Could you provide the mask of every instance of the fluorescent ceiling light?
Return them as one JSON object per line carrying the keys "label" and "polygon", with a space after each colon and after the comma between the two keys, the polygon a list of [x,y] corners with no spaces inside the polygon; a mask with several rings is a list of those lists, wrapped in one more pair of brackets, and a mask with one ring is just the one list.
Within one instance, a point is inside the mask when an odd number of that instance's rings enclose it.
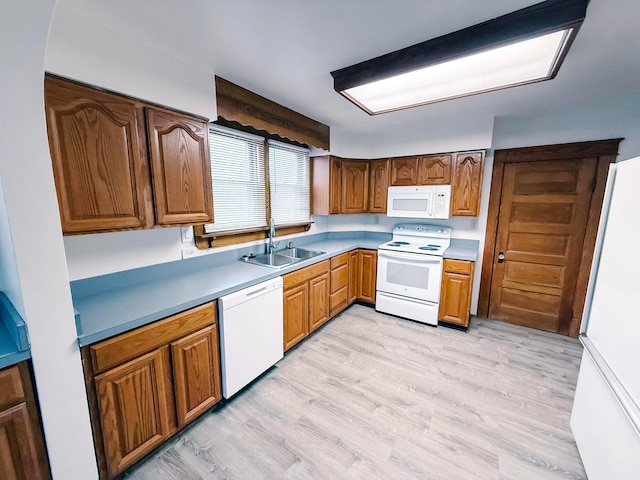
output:
{"label": "fluorescent ceiling light", "polygon": [[336,90],[371,115],[479,93],[551,79],[557,74],[559,67],[585,16],[587,0],[547,0],[547,1],[460,31],[450,34],[337,71],[331,72]]}

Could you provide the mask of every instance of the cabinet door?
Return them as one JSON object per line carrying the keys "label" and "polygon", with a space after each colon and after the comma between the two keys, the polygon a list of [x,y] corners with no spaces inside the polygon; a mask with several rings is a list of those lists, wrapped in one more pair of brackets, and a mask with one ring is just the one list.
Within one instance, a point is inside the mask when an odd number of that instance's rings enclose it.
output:
{"label": "cabinet door", "polygon": [[173,407],[173,394],[171,385],[168,347],[164,347],[137,358],[96,377],[95,382],[101,419],[107,466],[109,477],[115,476],[165,440],[175,431],[175,419]]}
{"label": "cabinet door", "polygon": [[341,210],[343,214],[365,213],[368,207],[369,164],[367,161],[342,160],[341,180],[342,186]]}
{"label": "cabinet door", "polygon": [[451,211],[451,216],[470,216],[475,217],[479,216],[479,212],[484,152],[456,153],[453,169]]}
{"label": "cabinet door", "polygon": [[452,157],[451,153],[446,155],[432,155],[422,156],[418,158],[418,185],[449,185],[451,182],[451,171]]}
{"label": "cabinet door", "polygon": [[391,161],[391,176],[390,185],[395,186],[404,186],[417,185],[417,157],[402,157],[400,158],[393,158]]}
{"label": "cabinet door", "polygon": [[387,207],[387,193],[389,181],[389,161],[385,159],[386,160],[374,160],[370,162],[369,202],[369,213],[386,213]]}
{"label": "cabinet door", "polygon": [[471,292],[471,276],[452,272],[444,272],[442,278],[441,295],[439,309],[439,320],[467,327],[469,323],[469,315]]}
{"label": "cabinet door", "polygon": [[23,402],[0,412],[0,479],[7,480],[37,480],[50,478],[48,472],[41,470],[39,465],[34,435],[39,433],[32,431],[27,404]]}
{"label": "cabinet door", "polygon": [[375,303],[377,264],[377,252],[372,250],[360,250],[359,256],[360,270],[360,284],[358,298],[363,301],[370,303]]}
{"label": "cabinet door", "polygon": [[171,352],[178,427],[182,427],[211,407],[221,399],[217,326],[213,325],[171,343]]}
{"label": "cabinet door", "polygon": [[92,232],[121,229],[142,228],[153,224],[153,215],[149,195],[150,187],[147,165],[143,110],[141,106],[128,99],[51,77],[45,77],[45,107],[49,142],[63,233]]}
{"label": "cabinet door", "polygon": [[342,187],[341,176],[342,162],[340,158],[335,157],[331,157],[330,161],[329,178],[330,185],[329,186],[329,214],[341,214],[341,205]]}
{"label": "cabinet door", "polygon": [[329,319],[330,273],[326,273],[309,281],[309,330],[311,332],[317,329]]}
{"label": "cabinet door", "polygon": [[357,300],[360,283],[360,273],[359,250],[354,250],[349,253],[349,273],[348,296],[348,303],[351,304]]}
{"label": "cabinet door", "polygon": [[307,282],[284,291],[283,297],[284,323],[284,349],[285,351],[292,347],[308,335],[309,331],[309,283]]}
{"label": "cabinet door", "polygon": [[204,121],[163,110],[146,108],[153,187],[153,192],[157,224],[164,225],[198,223],[213,223],[213,206],[207,125]]}

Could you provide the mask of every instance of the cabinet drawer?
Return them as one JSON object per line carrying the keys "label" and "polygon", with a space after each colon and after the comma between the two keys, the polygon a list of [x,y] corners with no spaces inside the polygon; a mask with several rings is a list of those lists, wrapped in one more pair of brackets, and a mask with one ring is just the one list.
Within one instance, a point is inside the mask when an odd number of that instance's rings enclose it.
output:
{"label": "cabinet drawer", "polygon": [[118,365],[202,328],[215,323],[215,301],[175,315],[165,319],[109,339],[90,347],[91,356],[94,373],[98,373]]}
{"label": "cabinet drawer", "polygon": [[332,268],[330,276],[331,278],[330,289],[331,293],[334,293],[340,289],[346,287],[348,284],[349,276],[349,272],[348,263],[334,269]]}
{"label": "cabinet drawer", "polygon": [[25,394],[19,369],[17,365],[0,370],[0,409],[11,406],[25,400]]}
{"label": "cabinet drawer", "polygon": [[306,267],[294,272],[287,274],[283,277],[283,284],[285,290],[293,287],[318,276],[328,272],[330,264],[329,259],[307,267]]}
{"label": "cabinet drawer", "polygon": [[348,303],[348,290],[347,286],[346,286],[331,294],[330,295],[330,315],[332,316],[346,307]]}
{"label": "cabinet drawer", "polygon": [[444,271],[451,272],[466,274],[471,274],[473,270],[473,262],[461,260],[444,259]]}
{"label": "cabinet drawer", "polygon": [[344,252],[346,253],[341,254],[330,259],[330,264],[331,270],[333,270],[341,266],[346,265],[348,264],[349,254],[349,252]]}

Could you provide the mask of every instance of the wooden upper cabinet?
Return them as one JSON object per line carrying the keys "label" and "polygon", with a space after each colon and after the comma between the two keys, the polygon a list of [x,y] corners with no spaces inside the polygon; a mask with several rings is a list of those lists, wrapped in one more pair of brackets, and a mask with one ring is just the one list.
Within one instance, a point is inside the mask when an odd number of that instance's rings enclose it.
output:
{"label": "wooden upper cabinet", "polygon": [[417,157],[401,157],[397,158],[392,158],[391,161],[390,186],[406,186],[417,185],[418,175],[418,161]]}
{"label": "wooden upper cabinet", "polygon": [[451,174],[452,154],[446,154],[442,155],[427,155],[418,157],[418,172],[417,181],[418,185],[447,185],[451,183]]}
{"label": "wooden upper cabinet", "polygon": [[477,217],[479,214],[481,189],[483,168],[484,152],[479,151],[477,152],[457,153],[453,164],[451,210],[451,216],[466,216]]}
{"label": "wooden upper cabinet", "polygon": [[312,213],[320,215],[337,214],[341,213],[341,158],[332,156],[319,156],[312,158]]}
{"label": "wooden upper cabinet", "polygon": [[374,160],[370,161],[369,201],[369,206],[368,211],[371,213],[386,213],[387,209],[387,192],[389,181],[389,160],[385,159],[380,160]]}
{"label": "wooden upper cabinet", "polygon": [[369,171],[369,162],[365,160],[342,160],[341,171],[342,194],[341,201],[341,212],[345,214],[365,213],[368,209]]}
{"label": "wooden upper cabinet", "polygon": [[93,88],[48,75],[45,78],[45,105],[49,142],[60,211],[63,233],[71,234],[146,228],[156,225],[182,225],[213,222],[213,210],[207,124],[205,120],[148,105],[139,100]]}
{"label": "wooden upper cabinet", "polygon": [[213,222],[212,192],[208,140],[207,123],[201,120],[172,112],[153,108],[146,108],[154,200],[156,211],[156,223],[162,225],[193,223],[208,223]]}
{"label": "wooden upper cabinet", "polygon": [[74,233],[132,228],[142,228],[153,223],[152,207],[146,203],[150,190],[147,164],[143,109],[137,103],[126,98],[51,77],[45,77],[45,106],[49,141],[63,232]]}

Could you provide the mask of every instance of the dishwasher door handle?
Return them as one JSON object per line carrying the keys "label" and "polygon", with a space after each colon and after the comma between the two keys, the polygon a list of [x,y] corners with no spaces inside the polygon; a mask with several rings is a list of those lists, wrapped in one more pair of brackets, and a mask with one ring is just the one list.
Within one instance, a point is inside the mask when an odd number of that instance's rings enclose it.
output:
{"label": "dishwasher door handle", "polygon": [[263,292],[267,290],[267,288],[265,285],[264,287],[257,289],[246,294],[246,297],[249,298]]}

